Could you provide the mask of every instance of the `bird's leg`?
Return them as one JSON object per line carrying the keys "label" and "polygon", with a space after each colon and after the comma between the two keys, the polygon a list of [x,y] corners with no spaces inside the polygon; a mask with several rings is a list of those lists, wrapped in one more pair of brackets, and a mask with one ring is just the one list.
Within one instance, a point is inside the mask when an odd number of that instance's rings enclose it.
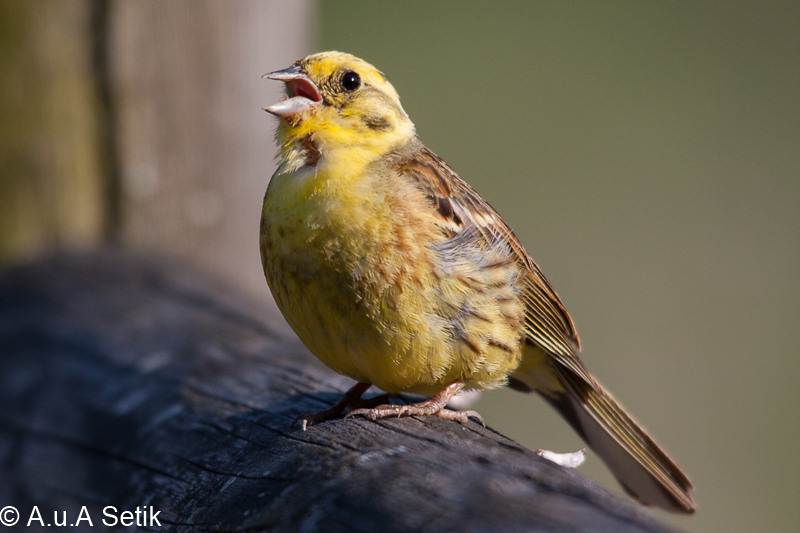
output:
{"label": "bird's leg", "polygon": [[298,420],[302,420],[302,429],[305,431],[308,425],[312,425],[315,423],[333,419],[338,417],[343,413],[359,408],[371,408],[386,402],[396,395],[384,394],[365,400],[360,397],[370,388],[371,384],[366,382],[359,382],[345,393],[339,402],[329,409],[316,412],[304,413],[298,416],[293,420],[291,425],[294,425]]}
{"label": "bird's leg", "polygon": [[345,418],[357,415],[361,415],[372,420],[389,417],[396,417],[422,415],[435,415],[445,419],[457,421],[463,424],[467,422],[469,417],[477,418],[484,426],[483,418],[475,411],[454,411],[445,407],[452,397],[465,386],[468,380],[459,380],[452,383],[439,393],[428,400],[414,404],[406,405],[382,405],[372,408],[361,408],[350,411]]}

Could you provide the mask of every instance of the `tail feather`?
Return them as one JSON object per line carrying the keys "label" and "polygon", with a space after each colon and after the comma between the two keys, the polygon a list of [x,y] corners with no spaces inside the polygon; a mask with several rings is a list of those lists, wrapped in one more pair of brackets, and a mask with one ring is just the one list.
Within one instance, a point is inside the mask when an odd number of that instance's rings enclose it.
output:
{"label": "tail feather", "polygon": [[[562,387],[542,388],[541,367],[531,380],[528,372],[514,374],[512,379],[516,389],[535,390],[562,415],[606,464],[624,488],[633,496],[644,503],[677,512],[692,513],[697,509],[690,492],[693,486],[689,479],[659,445],[655,442],[595,380],[590,383],[567,368],[555,364],[548,369],[555,374]],[[526,386],[520,387],[520,381]]]}

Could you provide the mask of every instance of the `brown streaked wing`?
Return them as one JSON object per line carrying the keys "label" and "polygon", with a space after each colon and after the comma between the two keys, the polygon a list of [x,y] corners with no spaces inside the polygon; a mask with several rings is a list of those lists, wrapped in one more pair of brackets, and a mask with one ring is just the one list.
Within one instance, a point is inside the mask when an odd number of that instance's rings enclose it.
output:
{"label": "brown streaked wing", "polygon": [[484,237],[505,240],[513,251],[515,257],[523,266],[525,272],[524,287],[521,295],[526,306],[526,319],[525,332],[528,340],[552,355],[556,361],[569,368],[590,384],[594,382],[574,352],[579,346],[579,340],[572,320],[560,299],[540,270],[524,249],[512,231],[496,211],[465,182],[440,158],[422,145],[413,155],[398,162],[396,169],[400,174],[412,178],[430,199],[433,206],[446,222],[443,227],[453,235],[461,231],[469,224],[475,225]]}

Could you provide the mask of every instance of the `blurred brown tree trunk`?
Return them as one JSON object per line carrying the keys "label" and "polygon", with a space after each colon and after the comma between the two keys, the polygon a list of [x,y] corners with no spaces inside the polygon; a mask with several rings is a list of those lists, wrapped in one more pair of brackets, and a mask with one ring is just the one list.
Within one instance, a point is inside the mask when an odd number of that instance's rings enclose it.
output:
{"label": "blurred brown tree trunk", "polygon": [[104,217],[104,190],[100,167],[99,139],[97,125],[97,100],[92,62],[90,1],[64,2],[0,0],[0,66],[3,80],[0,86],[0,245],[0,263],[37,255],[54,247],[88,245],[101,239]]}
{"label": "blurred brown tree trunk", "polygon": [[184,258],[251,291],[267,292],[260,266],[257,236],[262,196],[274,167],[273,118],[261,110],[279,97],[281,86],[259,79],[264,73],[285,67],[308,52],[310,2],[247,1],[243,2],[201,1],[142,2],[125,0],[114,4],[111,38],[113,91],[118,107],[120,162],[122,173],[122,241],[138,249],[155,250]]}
{"label": "blurred brown tree trunk", "polygon": [[0,264],[60,248],[94,245],[104,240],[118,241],[127,246],[183,259],[249,290],[265,291],[258,255],[257,230],[261,199],[273,166],[272,118],[260,110],[279,97],[280,86],[260,80],[261,74],[286,66],[309,51],[312,2],[178,0],[168,2],[125,0],[26,1],[0,0],[0,51],[4,68],[0,100]]}

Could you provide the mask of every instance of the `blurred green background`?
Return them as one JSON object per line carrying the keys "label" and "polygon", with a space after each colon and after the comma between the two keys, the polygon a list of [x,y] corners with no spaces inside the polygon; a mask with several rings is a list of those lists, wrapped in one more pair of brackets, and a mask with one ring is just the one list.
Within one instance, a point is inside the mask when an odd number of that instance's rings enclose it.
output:
{"label": "blurred green background", "polygon": [[[586,365],[657,438],[690,475],[697,488],[698,513],[690,518],[661,515],[681,528],[693,531],[797,531],[800,526],[800,462],[791,452],[800,438],[800,357],[800,2],[751,2],[406,2],[389,3],[324,1],[319,4],[317,50],[338,49],[363,57],[385,73],[398,91],[422,141],[445,160],[504,216],[564,301],[578,327]],[[584,444],[541,400],[504,390],[484,394],[477,406],[489,425],[534,449],[574,451]],[[619,493],[619,487],[594,455],[580,470]]]}
{"label": "blurred green background", "polygon": [[[798,531],[800,524],[800,461],[791,454],[800,437],[800,359],[800,14],[800,2],[417,2],[146,0],[0,0],[0,166],[0,264],[7,265],[62,249],[84,248],[107,242],[175,257],[204,269],[261,298],[269,298],[256,247],[261,197],[272,170],[274,120],[259,109],[277,100],[281,86],[258,78],[316,50],[337,49],[358,55],[381,69],[396,87],[421,139],[473,185],[506,219],[561,296],[577,325],[586,365],[657,438],[694,480],[699,511],[694,517],[658,516],[688,531]],[[584,444],[540,399],[502,390],[484,394],[476,407],[490,426],[532,448],[574,452]],[[615,492],[622,492],[595,455],[579,469]]]}

